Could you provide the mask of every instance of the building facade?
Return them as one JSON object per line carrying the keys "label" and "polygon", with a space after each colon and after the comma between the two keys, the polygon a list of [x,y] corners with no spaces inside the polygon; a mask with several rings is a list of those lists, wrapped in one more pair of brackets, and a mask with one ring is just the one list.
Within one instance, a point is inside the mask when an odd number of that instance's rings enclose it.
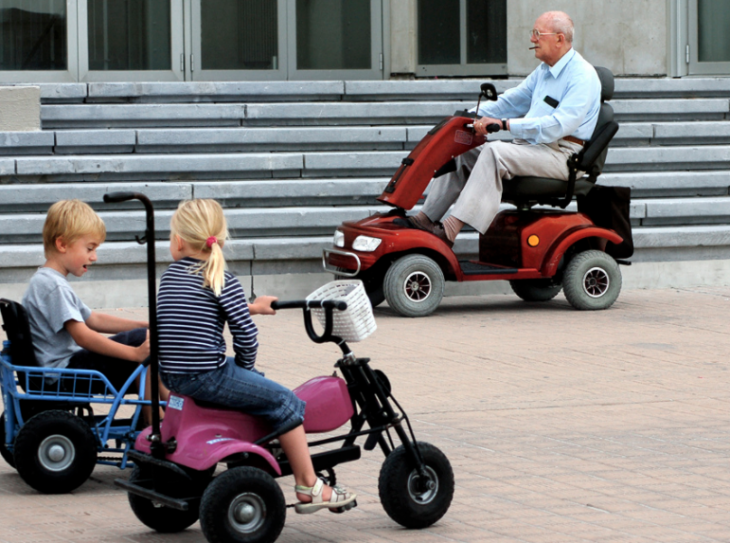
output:
{"label": "building facade", "polygon": [[527,36],[536,17],[547,8],[566,10],[576,22],[575,46],[593,63],[606,66],[619,76],[653,76],[730,75],[730,2],[723,0],[556,0],[550,3],[536,0],[275,0],[0,0],[0,83],[35,82],[269,80],[343,80],[470,76],[477,77],[521,76],[530,72],[535,64]]}

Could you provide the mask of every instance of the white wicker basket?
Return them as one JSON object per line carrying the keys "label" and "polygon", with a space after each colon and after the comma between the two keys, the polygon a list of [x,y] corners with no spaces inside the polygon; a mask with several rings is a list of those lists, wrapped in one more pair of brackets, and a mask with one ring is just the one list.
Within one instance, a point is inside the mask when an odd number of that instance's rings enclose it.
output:
{"label": "white wicker basket", "polygon": [[[324,285],[307,296],[306,300],[341,300],[347,302],[347,309],[343,311],[335,309],[333,313],[333,334],[349,342],[357,342],[366,338],[376,330],[376,324],[372,312],[372,308],[361,280],[335,280]],[[311,309],[312,312],[323,326],[325,325],[325,311],[321,309]]]}

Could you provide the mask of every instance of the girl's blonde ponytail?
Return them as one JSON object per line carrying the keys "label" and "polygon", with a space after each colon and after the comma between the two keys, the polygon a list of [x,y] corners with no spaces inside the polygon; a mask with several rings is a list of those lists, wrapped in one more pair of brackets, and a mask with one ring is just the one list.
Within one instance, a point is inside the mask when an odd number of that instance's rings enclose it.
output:
{"label": "girl's blonde ponytail", "polygon": [[226,220],[221,205],[214,200],[196,199],[182,201],[173,215],[171,222],[171,235],[177,235],[202,255],[206,253],[210,253],[209,259],[195,269],[195,273],[202,273],[204,281],[202,286],[211,288],[218,297],[221,293],[226,281],[224,273],[226,266],[222,248],[228,235]]}

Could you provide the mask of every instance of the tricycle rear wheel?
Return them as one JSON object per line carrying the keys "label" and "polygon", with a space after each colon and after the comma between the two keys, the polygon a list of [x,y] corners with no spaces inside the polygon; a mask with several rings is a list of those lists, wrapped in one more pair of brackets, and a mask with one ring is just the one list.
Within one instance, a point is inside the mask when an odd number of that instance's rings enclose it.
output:
{"label": "tricycle rear wheel", "polygon": [[452,500],[454,489],[454,475],[448,458],[436,447],[428,443],[418,441],[417,446],[424,463],[428,480],[422,482],[414,461],[402,444],[387,456],[380,471],[379,484],[379,495],[386,513],[396,522],[407,528],[426,528],[441,519],[447,511]]}
{"label": "tricycle rear wheel", "polygon": [[[199,518],[200,498],[188,500],[189,509],[185,511],[159,505],[146,498],[129,493],[128,497],[131,508],[138,520],[150,528],[160,533],[174,533],[182,531],[196,522]],[[155,489],[166,495],[177,498],[182,498],[196,495],[200,496],[211,477],[212,473],[190,481],[179,475],[161,468],[143,464],[135,466],[129,480],[130,484],[151,479],[155,475],[162,488]],[[156,475],[152,472],[156,469],[160,471]]]}
{"label": "tricycle rear wheel", "polygon": [[277,539],[283,528],[286,515],[286,506],[284,496],[277,482],[267,473],[260,469],[248,466],[243,466],[228,470],[214,479],[203,494],[200,510],[200,520],[203,533],[209,542],[250,543],[272,543]]}

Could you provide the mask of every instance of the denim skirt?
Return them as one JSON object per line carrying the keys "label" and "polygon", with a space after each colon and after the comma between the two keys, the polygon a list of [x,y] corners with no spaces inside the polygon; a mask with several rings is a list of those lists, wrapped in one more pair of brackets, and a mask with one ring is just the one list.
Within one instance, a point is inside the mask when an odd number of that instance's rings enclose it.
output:
{"label": "denim skirt", "polygon": [[214,403],[265,419],[275,431],[290,425],[294,426],[294,422],[301,424],[304,419],[305,402],[297,397],[291,390],[265,377],[257,371],[245,369],[235,364],[234,358],[228,357],[225,365],[217,369],[199,373],[161,373],[162,382],[173,392],[199,400]]}

